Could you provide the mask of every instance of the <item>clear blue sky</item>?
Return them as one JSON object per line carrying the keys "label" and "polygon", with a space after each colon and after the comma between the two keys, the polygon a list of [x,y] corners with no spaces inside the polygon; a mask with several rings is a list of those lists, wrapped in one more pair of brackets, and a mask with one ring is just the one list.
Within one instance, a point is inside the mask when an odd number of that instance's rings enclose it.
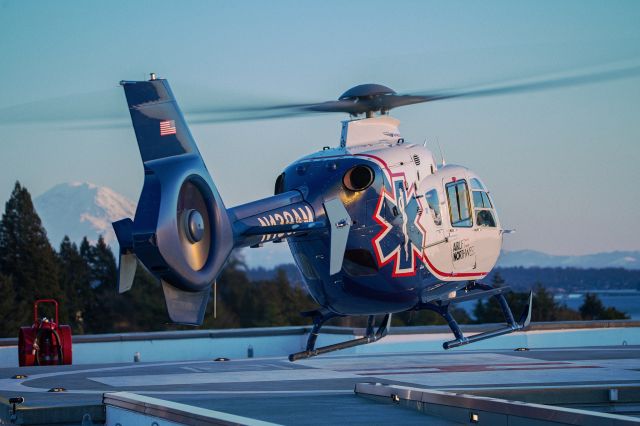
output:
{"label": "clear blue sky", "polygon": [[[402,91],[458,86],[582,67],[631,57],[640,58],[640,1],[583,1],[512,2],[342,1],[168,1],[50,2],[0,1],[0,110],[6,117],[0,117],[0,201],[6,200],[17,178],[36,196],[62,181],[87,181],[110,187],[136,201],[142,184],[142,170],[132,128],[82,129],[61,126],[59,122],[7,123],[7,106],[46,99],[33,109],[35,115],[44,116],[101,109],[126,118],[124,97],[116,83],[122,79],[143,79],[151,70],[169,79],[183,108],[210,103],[219,107],[231,98],[291,101],[331,100],[356,83],[378,82]],[[621,249],[640,249],[640,189],[640,78],[597,85],[507,97],[433,103],[396,110],[404,136],[410,141],[439,140],[448,162],[466,165],[481,175],[492,190],[504,226],[519,230],[506,238],[506,249],[531,248],[559,254],[578,254]],[[209,168],[228,207],[271,194],[274,179],[284,166],[306,153],[338,142],[340,114],[317,117],[191,127]],[[53,99],[68,99],[59,106]]]}

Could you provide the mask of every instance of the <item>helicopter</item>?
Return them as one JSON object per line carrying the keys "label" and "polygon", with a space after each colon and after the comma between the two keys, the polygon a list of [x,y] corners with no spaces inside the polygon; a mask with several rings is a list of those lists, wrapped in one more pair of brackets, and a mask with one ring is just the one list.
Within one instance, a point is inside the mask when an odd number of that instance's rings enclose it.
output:
{"label": "helicopter", "polygon": [[[481,282],[497,263],[506,230],[502,227],[491,192],[479,176],[467,167],[437,162],[434,154],[424,145],[407,142],[400,134],[399,121],[388,114],[393,108],[426,102],[534,91],[599,82],[638,75],[640,67],[630,67],[581,75],[476,88],[422,93],[400,94],[382,84],[362,84],[349,89],[335,101],[253,107],[242,110],[251,119],[333,112],[346,113],[350,117],[343,121],[339,142],[294,161],[277,176],[271,196],[227,209],[210,175],[169,84],[152,73],[147,81],[122,81],[144,169],[144,182],[134,219],[126,218],[112,223],[120,246],[118,291],[122,293],[131,288],[138,261],[161,282],[169,318],[176,323],[201,325],[213,285],[233,250],[286,241],[312,298],[320,308],[303,314],[314,321],[305,350],[288,356],[293,361],[380,340],[388,334],[392,314],[412,310],[433,310],[449,324],[455,339],[443,343],[444,350],[526,329],[531,320],[533,293],[520,317],[515,318],[505,298],[508,287],[493,287]],[[466,337],[449,310],[453,304],[485,297],[497,299],[507,324],[496,329]],[[334,317],[368,316],[365,334],[360,338],[322,347],[315,346],[323,324]],[[375,317],[383,316],[376,328]]]}

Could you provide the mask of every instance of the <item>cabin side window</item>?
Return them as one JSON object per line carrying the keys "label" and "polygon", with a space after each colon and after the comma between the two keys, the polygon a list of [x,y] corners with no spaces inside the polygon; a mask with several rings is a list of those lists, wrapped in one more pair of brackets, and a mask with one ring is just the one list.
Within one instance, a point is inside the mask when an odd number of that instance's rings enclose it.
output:
{"label": "cabin side window", "polygon": [[471,227],[473,222],[472,221],[468,188],[465,180],[460,180],[446,184],[446,188],[449,205],[451,224],[454,227]]}
{"label": "cabin side window", "polygon": [[434,189],[429,191],[425,194],[425,198],[427,202],[431,215],[435,225],[440,226],[442,223],[441,213],[438,194],[437,191]]}

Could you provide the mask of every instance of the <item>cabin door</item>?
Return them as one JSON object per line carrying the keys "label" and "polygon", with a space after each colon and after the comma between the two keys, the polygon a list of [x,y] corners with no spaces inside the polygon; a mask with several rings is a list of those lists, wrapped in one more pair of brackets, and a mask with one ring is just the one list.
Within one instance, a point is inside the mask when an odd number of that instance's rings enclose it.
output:
{"label": "cabin door", "polygon": [[468,273],[475,272],[476,268],[476,260],[475,233],[473,227],[473,214],[470,195],[469,185],[465,176],[452,176],[443,178],[443,185],[446,196],[446,204],[448,209],[449,215],[447,223],[448,241],[453,270],[456,273]]}
{"label": "cabin door", "polygon": [[440,275],[449,275],[452,271],[452,263],[450,251],[448,244],[448,236],[445,230],[445,223],[443,219],[443,214],[447,211],[444,204],[446,199],[443,192],[437,188],[427,188],[423,195],[425,200],[424,213],[427,216],[423,222],[426,228],[426,238],[423,244],[423,254],[430,268]]}

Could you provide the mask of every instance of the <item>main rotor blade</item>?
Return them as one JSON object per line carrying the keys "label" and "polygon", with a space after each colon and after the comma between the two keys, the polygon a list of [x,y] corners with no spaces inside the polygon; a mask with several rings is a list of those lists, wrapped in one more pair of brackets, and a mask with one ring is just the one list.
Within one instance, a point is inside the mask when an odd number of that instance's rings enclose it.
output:
{"label": "main rotor blade", "polygon": [[122,108],[122,93],[115,88],[82,93],[78,93],[19,104],[0,107],[0,125],[25,124],[43,123],[48,125],[54,123],[84,122],[93,120],[116,121],[126,119],[127,115],[126,108]]}
{"label": "main rotor blade", "polygon": [[471,88],[461,89],[453,89],[442,91],[411,92],[411,94],[399,95],[400,98],[421,98],[423,102],[430,102],[449,99],[482,97],[506,95],[557,89],[568,87],[579,86],[640,76],[640,64],[612,69],[546,79],[531,80],[522,82],[509,83],[488,87]]}
{"label": "main rotor blade", "polygon": [[[543,91],[598,83],[640,76],[640,65],[636,65],[600,67],[600,70],[548,78],[532,78],[504,83],[480,85],[455,89],[410,91],[398,94],[393,93],[324,102],[288,103],[250,102],[244,105],[238,103],[238,97],[234,95],[206,95],[206,102],[216,102],[215,106],[210,104],[203,107],[189,107],[186,103],[184,111],[191,123],[217,123],[276,119],[305,116],[317,113],[346,113],[354,116],[372,111],[386,112],[397,107],[440,100],[474,98]],[[99,128],[128,127],[127,110],[121,107],[122,101],[120,92],[114,89],[73,95],[17,105],[0,107],[0,125],[46,123],[58,122],[64,127],[81,128]]]}
{"label": "main rotor blade", "polygon": [[234,121],[247,121],[302,116],[317,112],[346,113],[352,115],[357,115],[372,111],[387,111],[402,106],[451,99],[457,99],[496,96],[550,90],[597,83],[640,76],[640,65],[627,66],[544,79],[532,79],[495,85],[486,85],[456,89],[421,91],[412,91],[407,93],[373,96],[367,99],[327,101],[329,102],[239,106],[228,108],[205,108],[195,112],[202,115],[193,122],[202,123],[216,123]]}

